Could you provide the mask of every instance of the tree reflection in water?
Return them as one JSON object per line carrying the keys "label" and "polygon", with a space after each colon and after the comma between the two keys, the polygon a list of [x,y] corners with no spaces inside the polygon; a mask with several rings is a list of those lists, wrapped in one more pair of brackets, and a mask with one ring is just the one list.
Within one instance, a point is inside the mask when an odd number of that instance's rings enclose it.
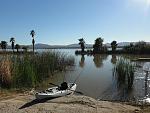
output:
{"label": "tree reflection in water", "polygon": [[103,61],[106,60],[108,55],[96,54],[94,54],[93,57],[94,57],[93,60],[94,63],[97,68],[99,68],[103,66]]}
{"label": "tree reflection in water", "polygon": [[149,96],[148,95],[148,71],[146,71],[145,80],[145,97]]}
{"label": "tree reflection in water", "polygon": [[112,54],[111,62],[112,64],[116,64],[117,60],[117,56],[114,54]]}
{"label": "tree reflection in water", "polygon": [[85,63],[85,59],[84,55],[81,55],[81,60],[79,61],[79,65],[82,69],[84,67]]}

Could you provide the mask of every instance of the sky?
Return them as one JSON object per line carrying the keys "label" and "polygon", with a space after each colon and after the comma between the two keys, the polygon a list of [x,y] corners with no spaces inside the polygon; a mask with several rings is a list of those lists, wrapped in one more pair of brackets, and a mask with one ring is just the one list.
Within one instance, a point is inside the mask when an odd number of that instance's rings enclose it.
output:
{"label": "sky", "polygon": [[10,43],[9,41],[11,37],[15,37],[16,43],[21,44],[32,44],[30,33],[31,30],[34,30],[36,34],[35,39],[36,43],[43,43],[53,45],[65,45],[69,44],[78,43],[78,39],[83,37],[86,43],[93,44],[96,38],[101,37],[104,39],[104,43],[111,43],[114,39],[118,42],[132,42],[139,41],[144,40],[142,41],[150,42],[150,0],[0,0],[0,41],[4,40]]}

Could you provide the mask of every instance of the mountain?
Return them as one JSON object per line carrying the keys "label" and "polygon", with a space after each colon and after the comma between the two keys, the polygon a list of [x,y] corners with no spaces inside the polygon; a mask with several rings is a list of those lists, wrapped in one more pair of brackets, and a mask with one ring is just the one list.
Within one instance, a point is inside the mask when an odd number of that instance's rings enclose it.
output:
{"label": "mountain", "polygon": [[[35,49],[44,49],[42,48],[47,49],[53,47],[47,44],[37,43],[39,44],[35,44]],[[29,48],[32,48],[32,46],[31,44]]]}
{"label": "mountain", "polygon": [[[36,45],[35,43],[35,49],[54,49],[65,48],[63,49],[72,48],[80,48],[80,45],[78,44],[62,45],[50,45],[41,43],[37,43]],[[118,47],[122,47],[130,45],[130,43],[133,43],[134,44],[138,42],[119,42],[118,45]],[[88,48],[92,48],[93,46],[93,44],[85,44],[85,47]],[[20,45],[22,49],[23,46],[26,46],[30,49],[32,49],[32,45]],[[106,45],[104,46],[111,47],[111,44],[109,43],[107,43],[103,45]],[[11,49],[11,46],[9,45],[8,44],[7,48]],[[147,44],[150,44],[150,42],[147,42]]]}
{"label": "mountain", "polygon": [[[69,44],[71,45],[67,45],[66,47],[71,48],[80,48],[80,45],[78,44]],[[94,47],[93,46],[93,44],[85,44],[85,47],[90,48]]]}

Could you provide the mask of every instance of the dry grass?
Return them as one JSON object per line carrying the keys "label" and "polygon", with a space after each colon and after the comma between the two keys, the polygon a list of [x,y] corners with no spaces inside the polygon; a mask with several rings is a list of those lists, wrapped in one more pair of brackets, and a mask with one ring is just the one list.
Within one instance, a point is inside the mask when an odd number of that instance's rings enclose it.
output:
{"label": "dry grass", "polygon": [[4,57],[0,62],[0,76],[1,80],[0,78],[2,87],[3,85],[8,86],[11,84],[12,80],[12,73],[11,72],[12,68],[12,64],[11,59],[10,61],[7,55],[5,59]]}

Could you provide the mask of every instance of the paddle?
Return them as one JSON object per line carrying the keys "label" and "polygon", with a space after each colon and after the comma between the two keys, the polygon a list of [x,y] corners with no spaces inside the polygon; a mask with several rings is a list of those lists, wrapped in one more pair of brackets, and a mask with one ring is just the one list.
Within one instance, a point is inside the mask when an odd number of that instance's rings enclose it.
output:
{"label": "paddle", "polygon": [[[83,95],[83,93],[79,91],[72,90],[68,89],[68,90],[73,91],[82,95]],[[60,87],[61,86],[51,83],[49,83],[49,84]]]}
{"label": "paddle", "polygon": [[49,84],[60,87],[61,86],[51,83],[49,83]]}

